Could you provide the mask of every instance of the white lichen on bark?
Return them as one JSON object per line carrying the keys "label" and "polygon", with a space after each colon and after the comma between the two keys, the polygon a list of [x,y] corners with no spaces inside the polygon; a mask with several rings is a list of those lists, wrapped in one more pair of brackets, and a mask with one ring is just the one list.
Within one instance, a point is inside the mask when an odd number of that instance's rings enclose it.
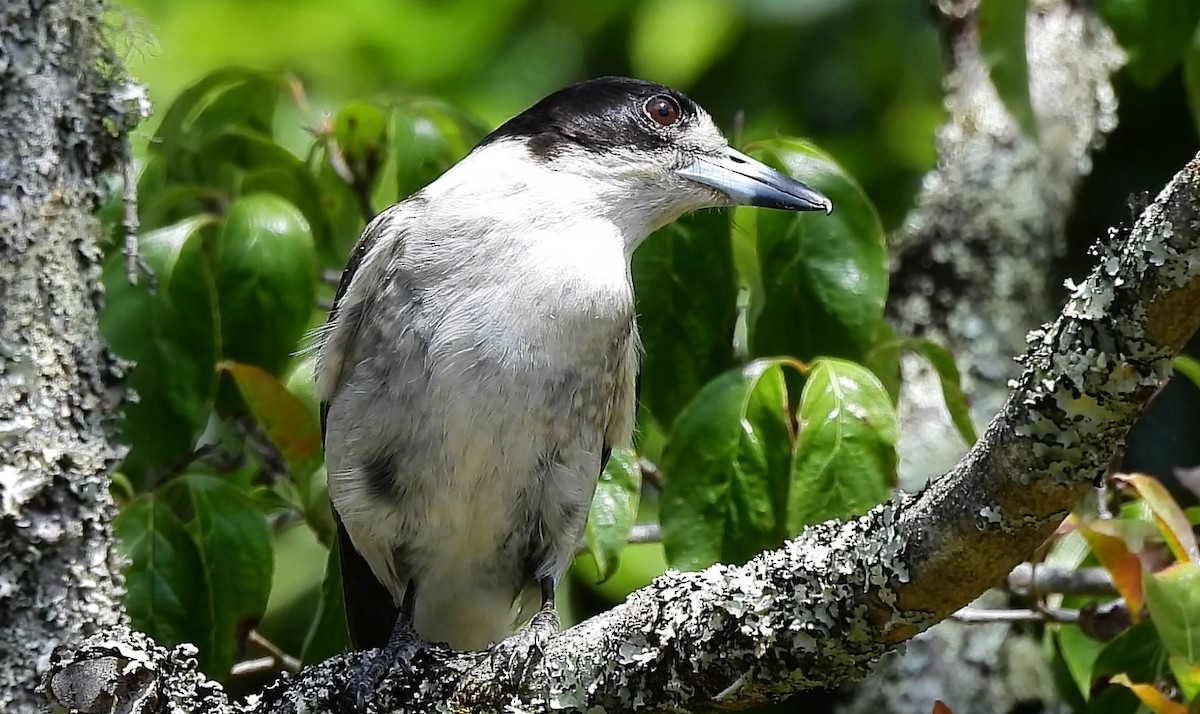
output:
{"label": "white lichen on bark", "polygon": [[120,370],[99,339],[96,317],[100,298],[97,206],[100,176],[123,160],[124,133],[138,116],[121,96],[128,93],[114,73],[115,64],[98,39],[101,3],[88,0],[63,1],[7,0],[0,4],[0,236],[0,653],[0,710],[8,712],[38,711],[42,708],[34,689],[55,647],[124,621],[119,601],[119,568],[110,526],[114,511],[108,492],[110,470],[121,456],[110,431],[113,412],[121,397]]}
{"label": "white lichen on bark", "polygon": [[198,671],[195,645],[181,644],[169,650],[156,644],[146,635],[118,626],[88,638],[69,651],[59,649],[44,680],[45,689],[53,701],[66,703],[83,712],[126,712],[130,714],[212,712],[230,712],[238,710],[229,703],[220,685],[209,680]]}

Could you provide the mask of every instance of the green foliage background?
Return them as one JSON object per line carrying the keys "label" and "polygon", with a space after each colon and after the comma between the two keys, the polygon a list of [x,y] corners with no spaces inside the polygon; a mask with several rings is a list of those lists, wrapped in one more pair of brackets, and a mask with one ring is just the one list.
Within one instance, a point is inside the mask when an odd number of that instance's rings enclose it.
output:
{"label": "green foliage background", "polygon": [[[138,363],[129,380],[140,399],[123,410],[122,436],[132,449],[113,482],[122,510],[116,529],[133,564],[126,573],[133,622],[165,642],[194,641],[206,671],[224,678],[245,655],[250,630],[307,664],[338,653],[346,644],[317,422],[301,335],[322,323],[333,288],[322,274],[339,271],[363,226],[363,199],[376,211],[429,183],[494,125],[562,85],[594,75],[625,74],[663,82],[687,92],[709,109],[737,146],[826,192],[837,208],[832,218],[744,209],[700,213],[658,232],[634,256],[633,272],[646,351],[637,450],[617,453],[601,480],[586,533],[589,547],[562,588],[559,608],[568,624],[617,602],[667,567],[700,568],[717,561],[743,562],[816,521],[858,514],[889,497],[896,472],[895,365],[902,350],[920,354],[940,373],[945,401],[964,441],[975,438],[951,354],[929,341],[893,339],[881,322],[888,281],[883,235],[897,226],[934,158],[934,130],[942,118],[942,64],[936,32],[922,3],[884,0],[623,0],[593,3],[562,0],[292,0],[130,0],[109,17],[126,43],[129,70],[148,85],[156,111],[135,138],[142,251],[155,277],[154,291],[125,282],[117,199],[102,211],[113,233],[104,272],[107,300],[100,327],[116,353]],[[1130,53],[1129,92],[1171,83],[1194,91],[1199,53],[1190,45],[1200,6],[1181,0],[1113,2],[1096,3]],[[980,16],[982,49],[994,83],[1025,132],[1036,134],[1024,61],[1024,1],[986,0]],[[1084,709],[1097,677],[1131,670],[1119,651],[1097,661],[1101,648],[1063,627],[1048,645],[1075,679],[1062,687]],[[1194,627],[1160,621],[1174,679],[1185,686],[1196,669]],[[1195,575],[1182,552],[1178,570],[1146,583],[1160,614],[1185,598]],[[625,545],[634,522],[662,522],[663,544]],[[640,460],[654,464],[662,487],[643,488]],[[1124,637],[1164,648],[1153,632],[1133,627]],[[245,675],[228,680],[234,691],[251,691],[262,683]],[[1104,694],[1128,709],[1132,693]],[[1159,498],[1152,515],[1175,512]],[[1144,509],[1129,520],[1153,521]],[[1089,562],[1084,548],[1070,563]]]}
{"label": "green foliage background", "polygon": [[[344,101],[419,95],[439,96],[493,126],[561,86],[592,75],[621,74],[667,83],[700,99],[725,129],[739,133],[743,141],[786,135],[808,137],[834,156],[865,188],[889,227],[902,217],[922,175],[934,162],[933,131],[941,118],[941,54],[936,32],[921,3],[874,0],[615,0],[595,3],[558,0],[349,0],[345,2],[253,0],[128,0],[123,18],[131,46],[126,56],[131,71],[148,85],[151,98],[160,109],[196,78],[231,62],[291,72],[304,84],[312,110],[333,110]],[[306,143],[302,119],[284,107],[279,122],[283,144],[298,150]]]}

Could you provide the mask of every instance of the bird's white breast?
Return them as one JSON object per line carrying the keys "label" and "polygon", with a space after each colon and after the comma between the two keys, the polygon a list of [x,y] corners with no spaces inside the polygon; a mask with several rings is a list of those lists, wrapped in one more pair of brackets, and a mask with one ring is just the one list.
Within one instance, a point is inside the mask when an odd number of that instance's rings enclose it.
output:
{"label": "bird's white breast", "polygon": [[[531,534],[545,532],[550,539],[537,567],[559,575],[573,554],[606,446],[623,443],[630,430],[637,347],[625,230],[606,216],[579,209],[592,200],[586,189],[534,162],[502,161],[491,171],[449,172],[414,201],[385,217],[381,231],[402,237],[402,242],[368,257],[361,269],[364,279],[387,281],[388,288],[377,291],[346,363],[345,385],[330,401],[330,492],[355,545],[399,601],[412,568],[418,571],[417,623],[422,635],[475,647],[505,629],[522,562]],[[393,453],[397,499],[388,499],[363,487],[362,465],[377,461],[379,452]],[[352,283],[347,300],[354,300],[362,286]]]}

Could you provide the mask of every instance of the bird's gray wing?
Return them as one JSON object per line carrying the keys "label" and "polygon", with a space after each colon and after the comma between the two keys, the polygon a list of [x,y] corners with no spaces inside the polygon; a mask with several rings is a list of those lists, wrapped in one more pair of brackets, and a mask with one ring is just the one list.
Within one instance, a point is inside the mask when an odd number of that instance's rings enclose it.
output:
{"label": "bird's gray wing", "polygon": [[[336,534],[345,613],[352,646],[356,649],[366,649],[385,646],[399,612],[389,591],[375,576],[368,563],[353,545],[340,516],[330,504],[337,527]],[[383,213],[368,225],[348,257],[347,264],[341,276],[327,322],[327,330],[340,318],[353,320],[355,324],[348,326],[351,335],[358,330],[357,322],[362,316],[361,305],[353,315],[342,314],[342,303],[355,274],[378,239],[385,225]],[[322,400],[319,408],[323,445],[326,438],[329,403]],[[334,379],[340,383],[342,379],[340,375]]]}
{"label": "bird's gray wing", "polygon": [[[606,438],[602,446],[599,475],[602,475],[610,458],[613,448],[613,444]],[[636,419],[636,411],[640,403],[641,385],[641,370],[639,369],[635,379],[634,403],[633,404],[635,421]]]}

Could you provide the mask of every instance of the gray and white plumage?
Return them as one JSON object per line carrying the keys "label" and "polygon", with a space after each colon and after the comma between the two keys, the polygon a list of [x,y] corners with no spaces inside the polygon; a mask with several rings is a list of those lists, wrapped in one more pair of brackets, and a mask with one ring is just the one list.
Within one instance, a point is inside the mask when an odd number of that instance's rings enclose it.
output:
{"label": "gray and white plumage", "polygon": [[521,594],[536,594],[539,579],[560,579],[577,547],[598,476],[610,450],[632,437],[639,345],[629,264],[633,251],[650,233],[690,210],[745,202],[801,210],[829,207],[823,197],[731,150],[709,116],[688,98],[657,84],[606,77],[563,89],[501,127],[431,185],[383,212],[368,226],[352,255],[328,323],[318,336],[317,394],[322,403],[329,491],[352,552],[343,547],[343,558],[360,556],[392,600],[390,609],[369,603],[347,576],[347,605],[357,646],[381,644],[408,587],[415,630],[423,640],[477,650],[509,633]]}

